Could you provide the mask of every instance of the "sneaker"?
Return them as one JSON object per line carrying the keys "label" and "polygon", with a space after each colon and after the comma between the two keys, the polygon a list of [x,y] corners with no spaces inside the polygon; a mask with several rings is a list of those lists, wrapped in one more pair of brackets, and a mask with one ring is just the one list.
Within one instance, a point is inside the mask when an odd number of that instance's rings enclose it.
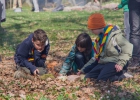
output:
{"label": "sneaker", "polygon": [[33,9],[32,7],[31,11],[35,11],[34,7]]}
{"label": "sneaker", "polygon": [[132,78],[133,76],[132,75],[128,73],[124,73],[125,78]]}
{"label": "sneaker", "polygon": [[35,12],[39,12],[39,10],[37,11],[33,11]]}
{"label": "sneaker", "polygon": [[22,12],[22,9],[21,8],[18,8],[14,9],[14,12]]}

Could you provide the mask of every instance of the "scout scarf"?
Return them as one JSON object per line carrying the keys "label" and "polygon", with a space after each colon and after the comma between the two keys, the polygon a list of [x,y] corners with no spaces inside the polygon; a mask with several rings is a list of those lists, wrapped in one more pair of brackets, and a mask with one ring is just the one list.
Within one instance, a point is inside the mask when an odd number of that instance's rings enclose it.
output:
{"label": "scout scarf", "polygon": [[[30,56],[28,59],[29,62],[34,62],[35,61],[34,56],[34,47],[29,54]],[[47,55],[46,57],[46,54],[41,54],[41,58],[46,59]]]}
{"label": "scout scarf", "polygon": [[[100,35],[96,38],[93,49],[94,49],[95,53],[96,53],[95,58],[97,60],[99,60],[99,55],[102,53],[103,49],[108,37],[108,35],[112,29],[114,27],[111,25],[109,25],[106,30],[103,36],[103,38],[100,37]],[[99,48],[98,50],[97,45],[99,43]],[[101,43],[98,42],[100,41]]]}
{"label": "scout scarf", "polygon": [[33,58],[34,52],[34,48],[33,48],[30,53],[30,57],[28,59],[29,62],[34,62],[34,56]]}

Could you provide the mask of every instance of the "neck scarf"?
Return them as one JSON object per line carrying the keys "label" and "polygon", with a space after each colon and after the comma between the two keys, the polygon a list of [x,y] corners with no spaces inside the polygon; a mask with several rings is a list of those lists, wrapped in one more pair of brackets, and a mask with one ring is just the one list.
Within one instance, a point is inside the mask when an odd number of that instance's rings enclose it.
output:
{"label": "neck scarf", "polygon": [[[93,48],[96,54],[95,57],[96,60],[99,60],[99,55],[102,53],[103,49],[108,37],[108,35],[111,31],[113,27],[112,25],[109,25],[104,33],[102,40],[99,34],[95,41],[94,46]],[[100,40],[101,42],[99,46],[99,48],[98,50],[97,45],[99,42]]]}
{"label": "neck scarf", "polygon": [[30,57],[28,59],[29,62],[34,62],[34,56],[33,58],[34,52],[34,47],[31,51]]}

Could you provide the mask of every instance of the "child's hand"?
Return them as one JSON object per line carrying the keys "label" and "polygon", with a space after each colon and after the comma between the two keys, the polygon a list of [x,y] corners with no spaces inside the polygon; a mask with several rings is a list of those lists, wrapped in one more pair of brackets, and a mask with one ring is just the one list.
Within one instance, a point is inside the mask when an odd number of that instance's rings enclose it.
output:
{"label": "child's hand", "polygon": [[117,72],[120,72],[123,68],[123,67],[117,64],[115,66]]}
{"label": "child's hand", "polygon": [[83,73],[80,71],[76,74],[79,75]]}
{"label": "child's hand", "polygon": [[116,6],[114,10],[118,10],[120,8],[117,7]]}
{"label": "child's hand", "polygon": [[36,69],[33,74],[35,75],[39,74],[39,70],[37,69]]}

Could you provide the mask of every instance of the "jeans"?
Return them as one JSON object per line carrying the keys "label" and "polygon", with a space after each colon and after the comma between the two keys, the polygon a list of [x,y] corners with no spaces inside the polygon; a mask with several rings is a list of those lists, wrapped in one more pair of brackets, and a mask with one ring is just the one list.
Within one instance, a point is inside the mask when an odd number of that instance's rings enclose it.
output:
{"label": "jeans", "polygon": [[91,71],[94,67],[98,65],[98,61],[96,60],[95,62],[88,66],[84,69],[84,73],[87,73]]}
{"label": "jeans", "polygon": [[129,41],[130,35],[130,30],[129,17],[129,11],[125,12],[124,13],[124,29],[125,35],[127,40]]}
{"label": "jeans", "polygon": [[38,0],[31,0],[33,1],[33,5],[34,11],[39,11],[39,7]]}
{"label": "jeans", "polygon": [[103,64],[99,64],[99,63],[93,66],[94,65],[89,65],[93,67],[93,68],[90,72],[86,74],[85,78],[93,78],[99,80],[108,81],[106,80],[115,81],[121,80],[120,77],[122,74],[123,76],[124,71],[127,71],[128,64],[127,64],[124,66],[122,71],[118,72],[117,72],[115,67],[116,63],[112,62],[110,62]]}
{"label": "jeans", "polygon": [[[3,22],[6,20],[6,15],[5,4],[5,0],[0,0],[0,23]],[[0,25],[1,25],[2,24],[0,24]]]}
{"label": "jeans", "polygon": [[133,52],[132,57],[140,57],[140,2],[138,2],[135,0],[129,0],[128,6],[129,8],[129,16],[130,30],[130,41],[133,45]]}

